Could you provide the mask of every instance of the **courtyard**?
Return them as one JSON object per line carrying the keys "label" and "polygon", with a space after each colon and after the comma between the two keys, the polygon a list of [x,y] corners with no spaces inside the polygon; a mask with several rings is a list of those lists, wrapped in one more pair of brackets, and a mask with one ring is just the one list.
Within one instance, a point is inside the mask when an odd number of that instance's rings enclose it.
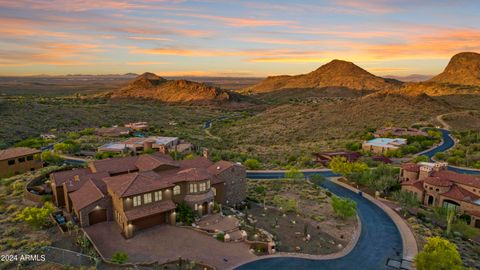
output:
{"label": "courtyard", "polygon": [[244,242],[234,243],[225,243],[205,234],[190,229],[166,225],[160,225],[143,230],[130,239],[124,239],[121,235],[118,226],[115,222],[102,222],[84,229],[105,259],[111,258],[117,252],[124,252],[128,254],[128,263],[144,263],[157,261],[160,263],[177,259],[180,257],[189,259],[198,262],[202,262],[220,269],[227,269],[239,264],[248,260],[254,259],[256,256],[250,252],[248,247]]}

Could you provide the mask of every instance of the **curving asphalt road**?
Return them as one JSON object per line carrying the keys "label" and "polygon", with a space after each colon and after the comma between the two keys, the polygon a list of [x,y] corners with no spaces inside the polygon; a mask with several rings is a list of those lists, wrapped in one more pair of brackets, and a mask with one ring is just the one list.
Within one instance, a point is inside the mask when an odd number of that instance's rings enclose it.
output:
{"label": "curving asphalt road", "polygon": [[[392,258],[400,261],[402,257],[402,240],[399,232],[396,226],[386,213],[374,204],[361,196],[345,188],[326,180],[322,185],[336,195],[353,199],[357,204],[358,214],[362,224],[362,229],[359,240],[351,252],[342,258],[327,260],[314,260],[298,258],[284,257],[268,258],[248,263],[235,268],[239,270],[286,269],[319,269],[323,270],[350,269],[367,269],[371,270],[382,269],[391,269],[386,266],[387,259]],[[270,178],[268,179],[284,178],[284,172],[270,172],[266,173],[248,172],[247,177],[253,179]],[[305,172],[306,176],[318,173],[326,177],[339,176],[329,171],[322,171],[320,172]]]}
{"label": "curving asphalt road", "polygon": [[[422,155],[428,156],[431,161],[432,157],[437,153],[446,151],[455,146],[455,142],[451,135],[450,131],[443,129],[437,129],[442,132],[442,143],[438,146],[428,151],[421,154]],[[459,173],[480,175],[480,170],[469,169],[456,167],[452,166],[448,166],[448,169]]]}
{"label": "curving asphalt road", "polygon": [[[319,269],[323,270],[346,269],[368,269],[372,270],[381,269],[393,269],[386,266],[387,259],[390,258],[400,260],[402,256],[402,240],[399,232],[392,220],[376,205],[355,193],[329,181],[325,181],[322,185],[330,190],[335,194],[339,196],[351,198],[357,202],[358,215],[362,223],[362,231],[357,244],[351,252],[345,256],[341,258],[330,260],[313,260],[289,257],[273,258],[268,258],[248,263],[235,268],[239,270],[288,269]],[[448,130],[443,129],[439,129],[442,133],[443,140],[440,145],[422,154],[427,156],[431,159],[436,153],[446,151],[454,146],[455,143]],[[273,179],[284,178],[284,172],[248,172],[247,177],[251,179]],[[455,171],[459,173],[470,174],[480,174],[480,171],[466,169],[449,166],[449,170]],[[323,170],[316,172],[305,172],[306,176],[318,173],[326,177],[339,176],[330,171]]]}

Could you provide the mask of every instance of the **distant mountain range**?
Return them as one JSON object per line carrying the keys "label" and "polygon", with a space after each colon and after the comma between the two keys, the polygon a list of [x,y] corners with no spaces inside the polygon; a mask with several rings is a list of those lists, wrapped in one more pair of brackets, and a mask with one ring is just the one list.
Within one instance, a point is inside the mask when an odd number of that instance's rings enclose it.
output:
{"label": "distant mountain range", "polygon": [[376,76],[350,62],[339,60],[334,60],[320,67],[316,70],[306,74],[291,76],[286,75],[278,76],[272,76],[253,86],[246,89],[245,92],[252,93],[262,93],[275,91],[283,89],[306,89],[332,87],[346,88],[356,90],[374,90],[395,89],[401,86],[402,82],[392,79],[388,79]]}
{"label": "distant mountain range", "polygon": [[169,80],[147,72],[130,81],[127,85],[117,90],[108,93],[107,96],[111,98],[138,98],[160,100],[158,101],[177,103],[217,102],[232,101],[239,101],[241,97],[239,94],[226,90],[200,83],[184,80]]}
{"label": "distant mountain range", "polygon": [[267,93],[277,91],[297,89],[297,90],[326,89],[338,88],[342,89],[376,91],[392,91],[399,94],[418,95],[424,93],[430,95],[437,95],[475,93],[479,93],[480,89],[480,54],[471,52],[464,52],[453,56],[448,65],[442,73],[432,78],[422,75],[413,75],[406,77],[383,78],[372,74],[350,62],[339,60],[334,60],[309,73],[300,75],[290,76],[286,75],[269,77],[255,85],[244,89],[243,93],[254,94]]}
{"label": "distant mountain range", "polygon": [[388,78],[398,80],[404,82],[419,82],[426,81],[435,76],[431,75],[413,74],[406,76],[387,75],[383,76],[386,78]]}

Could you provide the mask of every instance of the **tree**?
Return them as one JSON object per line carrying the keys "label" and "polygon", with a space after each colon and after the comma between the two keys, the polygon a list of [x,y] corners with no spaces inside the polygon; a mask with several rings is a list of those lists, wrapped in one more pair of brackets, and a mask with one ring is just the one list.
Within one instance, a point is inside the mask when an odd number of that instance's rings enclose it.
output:
{"label": "tree", "polygon": [[447,240],[440,237],[431,237],[427,239],[427,243],[424,247],[422,251],[417,254],[414,259],[416,266],[418,270],[460,270],[464,269],[462,265],[462,260],[455,244],[452,243]]}
{"label": "tree", "polygon": [[28,207],[24,208],[21,212],[17,214],[17,218],[36,228],[46,227],[49,223],[49,215],[53,212],[55,208],[53,204],[51,202],[47,202],[41,207]]}
{"label": "tree", "polygon": [[179,203],[176,209],[176,217],[177,221],[182,222],[188,225],[191,225],[194,220],[195,215],[193,211],[188,205],[184,203]]}
{"label": "tree", "polygon": [[447,216],[446,218],[447,222],[447,226],[446,235],[449,236],[450,236],[452,225],[455,220],[456,216],[457,216],[457,212],[455,208],[451,207],[449,207],[447,211]]}
{"label": "tree", "polygon": [[50,164],[59,164],[63,163],[63,160],[60,156],[56,154],[52,151],[43,151],[41,155],[42,160],[47,163]]}
{"label": "tree", "polygon": [[288,171],[285,172],[285,177],[289,179],[292,179],[296,181],[296,180],[300,180],[304,178],[304,174],[296,168],[295,167],[291,167]]}
{"label": "tree", "polygon": [[332,199],[332,206],[334,211],[337,216],[343,219],[344,219],[352,217],[356,215],[356,202],[348,198],[341,198],[337,196],[333,196]]}
{"label": "tree", "polygon": [[336,156],[338,157],[333,157],[328,164],[334,173],[338,173],[344,176],[348,176],[353,173],[360,172],[368,170],[368,166],[366,163],[362,162],[348,162],[346,158],[344,157],[340,157]]}
{"label": "tree", "polygon": [[244,163],[245,167],[246,167],[251,170],[255,170],[259,169],[261,165],[259,161],[255,159],[246,159]]}
{"label": "tree", "polygon": [[115,252],[112,256],[111,261],[114,263],[119,264],[123,264],[127,262],[128,260],[128,254],[124,252]]}
{"label": "tree", "polygon": [[393,199],[399,203],[402,208],[403,215],[405,216],[408,210],[408,209],[419,206],[420,203],[414,193],[405,191],[398,191],[394,193],[393,194]]}

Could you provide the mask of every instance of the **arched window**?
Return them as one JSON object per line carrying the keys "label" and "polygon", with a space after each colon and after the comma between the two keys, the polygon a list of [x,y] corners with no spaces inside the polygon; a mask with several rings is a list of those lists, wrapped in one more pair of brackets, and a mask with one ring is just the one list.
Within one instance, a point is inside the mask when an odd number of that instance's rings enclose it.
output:
{"label": "arched window", "polygon": [[175,185],[177,186],[174,186],[173,190],[173,194],[176,195],[180,195],[181,193],[181,187],[179,185]]}

